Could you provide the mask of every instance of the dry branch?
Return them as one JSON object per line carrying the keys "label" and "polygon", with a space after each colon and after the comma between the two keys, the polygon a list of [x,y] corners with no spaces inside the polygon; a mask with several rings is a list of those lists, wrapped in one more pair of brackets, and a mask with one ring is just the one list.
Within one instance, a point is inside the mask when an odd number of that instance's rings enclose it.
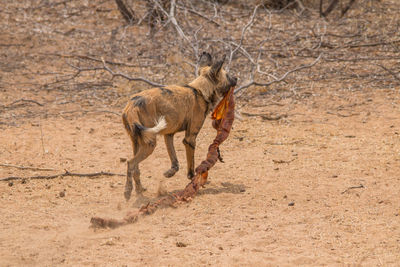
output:
{"label": "dry branch", "polygon": [[40,106],[44,106],[44,105],[34,100],[29,99],[25,99],[21,98],[22,99],[19,99],[15,101],[14,101],[11,103],[4,106],[5,107],[9,107],[18,103],[22,102],[29,103],[33,103]]}
{"label": "dry branch", "polygon": [[117,116],[121,116],[122,115],[121,113],[107,110],[70,110],[68,111],[62,111],[59,113],[56,114],[58,115],[62,115],[76,113],[81,112],[82,114],[95,113],[106,113],[113,114]]}
{"label": "dry branch", "polygon": [[166,24],[167,24],[170,22],[172,23],[180,37],[190,44],[191,43],[189,39],[185,34],[181,27],[179,25],[175,17],[176,0],[172,0],[170,4],[170,10],[168,13],[157,0],[153,0],[153,1],[162,12],[167,16],[168,20]]}
{"label": "dry branch", "polygon": [[156,87],[164,87],[165,85],[154,82],[151,81],[142,77],[132,77],[126,74],[118,72],[114,72],[111,68],[106,65],[106,61],[102,58],[101,58],[103,65],[102,67],[97,67],[83,68],[67,63],[68,65],[77,70],[77,72],[70,78],[66,80],[70,80],[76,77],[82,72],[87,71],[91,71],[104,70],[108,72],[112,75],[112,78],[116,77],[120,77],[126,79],[130,81],[140,81]]}
{"label": "dry branch", "polygon": [[[41,55],[62,57],[63,58],[76,58],[85,59],[97,62],[103,62],[102,59],[99,59],[91,56],[83,55],[66,54],[50,53],[45,54],[43,53],[37,53]],[[138,65],[126,63],[124,62],[116,62],[108,60],[105,60],[106,63],[110,65],[124,66],[129,67],[138,67]]]}
{"label": "dry branch", "polygon": [[353,4],[355,1],[356,0],[351,0],[347,3],[349,4],[344,8],[342,9],[341,14],[342,18],[344,16]]}
{"label": "dry branch", "polygon": [[336,115],[336,116],[345,118],[348,117],[357,116],[361,114],[359,113],[355,113],[343,114],[339,112],[339,111],[335,113],[336,112],[327,111],[326,113],[330,115]]}
{"label": "dry branch", "polygon": [[116,3],[118,7],[118,9],[125,20],[128,24],[130,24],[134,23],[136,19],[135,18],[135,14],[133,10],[128,6],[124,2],[123,0],[115,0]]}
{"label": "dry branch", "polygon": [[342,192],[340,193],[343,194],[349,191],[349,190],[361,188],[365,188],[364,187],[361,183],[359,186],[353,186],[348,188]]}
{"label": "dry branch", "polygon": [[260,86],[268,86],[274,83],[277,83],[285,80],[289,74],[293,73],[300,70],[312,67],[313,66],[318,63],[318,62],[322,56],[322,52],[312,63],[307,65],[303,65],[288,71],[279,78],[269,82],[265,83],[257,82],[253,79],[249,82],[246,84],[241,86],[235,90],[235,93],[237,93],[242,90],[248,87],[253,85]]}
{"label": "dry branch", "polygon": [[[241,40],[240,38],[239,44],[237,44],[235,49],[234,50],[230,52],[228,63],[228,68],[231,63],[233,56],[242,46],[244,38],[246,32],[251,26],[254,23],[258,8],[262,5],[257,5],[254,9],[251,17],[247,24],[243,27],[241,35]],[[226,69],[229,70],[229,68]]]}
{"label": "dry branch", "polygon": [[99,176],[124,176],[126,175],[107,172],[102,172],[104,171],[93,173],[72,173],[66,170],[65,169],[65,173],[58,174],[52,175],[42,175],[26,177],[10,176],[11,177],[0,178],[0,181],[20,180],[29,179],[54,179],[60,177],[74,176],[81,177],[91,177],[91,178]]}
{"label": "dry branch", "polygon": [[121,77],[126,79],[130,81],[141,81],[149,84],[153,86],[160,87],[164,87],[165,85],[153,82],[150,81],[142,77],[131,77],[125,74],[117,72],[112,71],[106,64],[106,63],[102,57],[103,67],[103,69],[107,71],[114,77]]}
{"label": "dry branch", "polygon": [[400,79],[398,75],[391,70],[382,65],[378,64],[374,64],[380,67],[392,75],[396,80],[400,81]]}
{"label": "dry branch", "polygon": [[338,4],[339,0],[331,0],[331,1],[328,6],[326,10],[324,12],[323,10],[323,6],[322,8],[323,2],[323,0],[320,0],[320,15],[324,17],[325,17],[331,13],[336,6]]}
{"label": "dry branch", "polygon": [[176,7],[179,9],[186,10],[191,13],[196,15],[214,24],[218,27],[222,26],[220,25],[222,24],[220,24],[213,19],[212,18],[208,18],[208,17],[193,9],[191,9],[181,6],[177,5]]}
{"label": "dry branch", "polygon": [[275,120],[279,120],[283,118],[285,118],[289,115],[285,114],[273,115],[269,114],[253,113],[241,112],[241,114],[251,117],[260,117],[265,120],[269,120],[271,121]]}
{"label": "dry branch", "polygon": [[379,42],[371,43],[353,44],[349,44],[342,47],[339,48],[351,48],[368,47],[372,47],[376,46],[387,45],[391,44],[400,43],[400,39],[394,39],[396,40],[388,41]]}

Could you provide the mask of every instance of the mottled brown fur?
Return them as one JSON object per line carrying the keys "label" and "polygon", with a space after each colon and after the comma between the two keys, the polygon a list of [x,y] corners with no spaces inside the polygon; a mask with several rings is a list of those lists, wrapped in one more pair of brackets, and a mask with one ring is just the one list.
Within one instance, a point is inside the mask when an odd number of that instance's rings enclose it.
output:
{"label": "mottled brown fur", "polygon": [[187,176],[191,179],[194,175],[194,155],[196,143],[196,138],[202,126],[207,115],[217,103],[222,96],[228,91],[230,87],[236,85],[237,78],[231,78],[222,68],[225,57],[221,60],[213,64],[211,56],[207,53],[203,53],[200,60],[200,75],[186,86],[172,85],[160,88],[152,88],[133,95],[123,111],[123,122],[132,142],[134,157],[128,161],[127,174],[127,179],[125,189],[125,198],[129,200],[133,186],[132,181],[132,177],[134,178],[136,187],[135,188],[136,192],[140,193],[145,190],[141,185],[140,178],[139,163],[145,159],[153,152],[156,145],[156,135],[159,134],[163,135],[171,162],[171,168],[163,174],[167,177],[172,177],[179,169],[179,165],[173,143],[173,137],[176,132],[185,131],[185,137],[183,141],[186,150],[187,162]]}

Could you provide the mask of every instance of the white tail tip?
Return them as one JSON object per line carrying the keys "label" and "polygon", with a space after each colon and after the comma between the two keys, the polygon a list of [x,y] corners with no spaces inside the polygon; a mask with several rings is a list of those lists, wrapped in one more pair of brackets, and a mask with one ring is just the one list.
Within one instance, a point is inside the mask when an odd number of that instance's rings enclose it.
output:
{"label": "white tail tip", "polygon": [[167,124],[164,116],[162,116],[156,121],[156,125],[153,127],[146,130],[148,131],[156,134],[158,133],[167,127]]}

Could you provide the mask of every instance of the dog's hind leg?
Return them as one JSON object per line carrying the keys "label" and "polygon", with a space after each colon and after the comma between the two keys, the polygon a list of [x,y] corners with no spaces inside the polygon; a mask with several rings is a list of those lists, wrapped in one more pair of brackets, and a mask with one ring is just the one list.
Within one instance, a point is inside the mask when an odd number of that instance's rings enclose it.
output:
{"label": "dog's hind leg", "polygon": [[127,174],[127,178],[124,195],[127,201],[130,199],[133,186],[132,185],[132,176],[135,182],[135,190],[137,194],[141,194],[142,192],[146,190],[142,185],[140,180],[140,176],[139,163],[144,160],[154,151],[155,147],[155,143],[148,144],[144,142],[140,142],[140,144],[134,156],[134,158],[128,161]]}
{"label": "dog's hind leg", "polygon": [[197,133],[196,135],[186,132],[185,138],[183,139],[183,143],[185,146],[186,151],[187,167],[187,177],[188,179],[192,179],[194,176],[194,156],[196,143],[196,139]]}
{"label": "dog's hind leg", "polygon": [[169,157],[171,161],[171,168],[164,173],[164,176],[168,178],[172,177],[179,169],[179,163],[177,158],[176,153],[174,146],[173,141],[174,134],[166,134],[168,135],[164,135],[164,138],[168,153]]}
{"label": "dog's hind leg", "polygon": [[[133,189],[132,179],[133,175],[133,159],[132,159],[127,162],[127,179],[126,181],[124,195],[126,200],[128,201],[130,198],[132,189]],[[133,140],[132,143],[133,147],[133,151],[134,157],[137,153],[138,149],[138,144],[137,142]]]}

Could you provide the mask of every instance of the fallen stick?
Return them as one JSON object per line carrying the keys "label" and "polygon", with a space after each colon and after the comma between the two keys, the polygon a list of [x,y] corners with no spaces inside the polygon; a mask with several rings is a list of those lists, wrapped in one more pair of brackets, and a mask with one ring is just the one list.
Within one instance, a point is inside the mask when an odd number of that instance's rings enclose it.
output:
{"label": "fallen stick", "polygon": [[241,114],[251,117],[253,116],[260,117],[265,120],[280,120],[280,119],[288,117],[288,115],[286,114],[282,114],[274,116],[273,116],[270,114],[263,114],[259,113],[253,114],[254,113],[241,112]]}
{"label": "fallen stick", "polygon": [[93,173],[72,173],[66,170],[65,169],[65,173],[58,174],[52,175],[42,175],[26,177],[11,176],[9,177],[1,178],[0,181],[22,180],[27,179],[54,179],[60,177],[74,176],[81,177],[88,177],[107,176],[124,176],[126,175],[107,172],[102,172],[104,171]]}
{"label": "fallen stick", "polygon": [[391,70],[382,65],[378,64],[374,64],[380,67],[392,75],[396,80],[400,81],[400,79],[398,75]]}
{"label": "fallen stick", "polygon": [[271,160],[274,162],[272,163],[279,164],[284,164],[284,163],[288,164],[294,161],[296,159],[286,160],[273,160],[275,159]]}
{"label": "fallen stick", "polygon": [[5,105],[1,105],[2,107],[7,108],[8,108],[16,104],[21,102],[26,103],[33,103],[39,106],[44,106],[44,104],[42,104],[34,100],[21,98],[21,99],[16,100],[9,104]]}
{"label": "fallen stick", "polygon": [[365,188],[364,187],[361,183],[359,186],[353,186],[348,188],[340,194],[343,194],[349,191],[349,190],[361,188]]}
{"label": "fallen stick", "polygon": [[229,135],[234,119],[234,88],[231,88],[225,97],[219,103],[212,114],[213,123],[212,124],[217,131],[217,135],[213,142],[209,147],[207,157],[196,169],[196,174],[190,183],[186,186],[184,190],[174,194],[170,194],[162,198],[157,201],[143,206],[138,210],[130,212],[122,219],[117,219],[96,217],[92,217],[90,221],[92,228],[115,228],[136,222],[139,218],[141,216],[149,215],[153,213],[160,207],[174,207],[183,202],[190,202],[195,196],[200,188],[207,182],[208,172],[211,167],[215,165],[220,156],[219,153],[219,146]]}

